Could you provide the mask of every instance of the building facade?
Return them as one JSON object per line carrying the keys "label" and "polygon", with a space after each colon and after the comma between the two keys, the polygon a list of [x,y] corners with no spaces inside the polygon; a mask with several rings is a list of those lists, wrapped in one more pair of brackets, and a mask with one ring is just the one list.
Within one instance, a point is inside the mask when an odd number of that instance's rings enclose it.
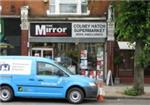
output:
{"label": "building facade", "polygon": [[1,0],[1,20],[4,21],[4,25],[0,25],[4,28],[4,35],[6,42],[14,46],[14,48],[7,48],[6,55],[17,55],[40,56],[50,58],[62,63],[65,67],[66,66],[71,69],[73,72],[80,73],[84,71],[86,75],[95,76],[92,78],[96,78],[96,74],[106,80],[108,70],[112,71],[112,76],[114,73],[114,66],[113,62],[114,56],[114,24],[112,16],[113,12],[109,1],[87,0],[27,0]]}

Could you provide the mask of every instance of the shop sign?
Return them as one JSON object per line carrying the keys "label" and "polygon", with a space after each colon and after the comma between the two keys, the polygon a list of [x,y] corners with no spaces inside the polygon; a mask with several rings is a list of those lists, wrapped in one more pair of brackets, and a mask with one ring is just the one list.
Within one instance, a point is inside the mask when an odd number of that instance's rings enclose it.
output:
{"label": "shop sign", "polygon": [[105,38],[106,36],[106,23],[104,22],[84,22],[78,23],[80,22],[74,22],[76,23],[72,23],[72,37],[81,38],[85,38],[89,37],[90,38],[95,38],[93,37],[98,38]]}
{"label": "shop sign", "polygon": [[31,23],[30,28],[31,26],[30,31],[30,35],[36,37],[66,37],[71,36],[71,23]]}

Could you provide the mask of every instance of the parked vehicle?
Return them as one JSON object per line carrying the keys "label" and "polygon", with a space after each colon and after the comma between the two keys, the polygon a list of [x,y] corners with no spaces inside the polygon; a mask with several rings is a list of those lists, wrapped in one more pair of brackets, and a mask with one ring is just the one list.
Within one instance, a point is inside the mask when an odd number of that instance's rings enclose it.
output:
{"label": "parked vehicle", "polygon": [[21,97],[28,98],[26,97],[39,98],[60,98],[67,99],[69,102],[74,103],[81,103],[84,99],[85,98],[96,97],[97,93],[97,88],[95,84],[95,81],[87,77],[82,76],[78,75],[75,75],[72,73],[66,68],[49,59],[39,57],[23,56],[0,56],[0,101],[7,102],[7,101],[11,101],[16,97]]}

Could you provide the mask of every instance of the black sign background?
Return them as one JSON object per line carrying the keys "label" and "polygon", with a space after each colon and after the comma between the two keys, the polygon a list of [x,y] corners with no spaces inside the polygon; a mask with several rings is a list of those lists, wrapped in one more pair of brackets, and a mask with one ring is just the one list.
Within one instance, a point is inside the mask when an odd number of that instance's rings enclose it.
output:
{"label": "black sign background", "polygon": [[[71,28],[71,23],[30,23],[30,35],[34,37],[71,37],[71,35],[72,33],[71,34],[72,30],[71,32],[72,26]],[[53,35],[53,32],[48,33],[50,34],[43,35],[45,34],[40,35],[36,35],[36,31],[35,27],[36,25],[40,25],[41,28],[41,25],[52,25],[52,28],[67,28],[64,34],[62,33],[57,33],[59,34],[55,33]]]}

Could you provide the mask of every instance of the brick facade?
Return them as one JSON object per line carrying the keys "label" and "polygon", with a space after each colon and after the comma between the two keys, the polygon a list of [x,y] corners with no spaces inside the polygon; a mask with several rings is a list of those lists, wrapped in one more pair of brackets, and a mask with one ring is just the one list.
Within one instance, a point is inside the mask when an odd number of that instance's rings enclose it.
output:
{"label": "brick facade", "polygon": [[[3,0],[1,1],[2,9],[2,15],[20,15],[20,10],[21,6],[23,6],[28,5],[30,8],[29,12],[30,10],[29,17],[37,16],[35,17],[45,17],[46,15],[46,11],[48,8],[49,3],[48,2],[46,3],[42,0]],[[88,7],[90,11],[90,16],[105,16],[107,13],[107,11],[110,1],[104,1],[106,0],[102,1],[94,0],[95,1],[91,0],[91,1],[89,0],[89,7]]]}

